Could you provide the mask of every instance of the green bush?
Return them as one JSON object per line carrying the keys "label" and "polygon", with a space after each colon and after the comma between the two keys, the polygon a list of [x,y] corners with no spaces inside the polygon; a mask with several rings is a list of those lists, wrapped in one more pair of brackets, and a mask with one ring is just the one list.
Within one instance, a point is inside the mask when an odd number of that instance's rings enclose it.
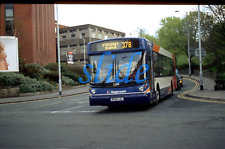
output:
{"label": "green bush", "polygon": [[67,65],[67,69],[71,72],[79,75],[85,75],[83,71],[83,66],[69,65]]}
{"label": "green bush", "polygon": [[20,80],[24,78],[25,77],[21,74],[19,74],[8,72],[4,72],[0,73],[0,82],[5,86],[15,86],[20,85]]}
{"label": "green bush", "polygon": [[189,64],[185,64],[187,63],[179,65],[178,65],[175,67],[179,70],[188,69],[189,68]]}
{"label": "green bush", "polygon": [[28,93],[32,92],[32,93],[36,92],[36,90],[33,84],[21,84],[20,87],[20,93]]}
{"label": "green bush", "polygon": [[42,79],[42,74],[41,73],[42,67],[39,65],[35,63],[30,63],[32,64],[25,64],[25,66],[22,72],[25,76],[29,76],[31,78],[36,78],[38,80]]}
{"label": "green bush", "polygon": [[52,71],[48,72],[44,74],[43,73],[43,78],[47,80],[47,81],[51,81],[58,82],[59,78],[58,72],[56,71]]}
{"label": "green bush", "polygon": [[53,71],[58,71],[58,64],[56,63],[50,63],[45,66],[43,67],[46,69]]}
{"label": "green bush", "polygon": [[23,74],[8,72],[3,72],[5,73],[0,73],[0,83],[4,85],[5,86],[20,86],[20,92],[23,93],[35,92],[50,91],[53,89],[52,85],[50,83],[43,81],[37,81],[37,79],[33,79],[29,77],[25,77]]}
{"label": "green bush", "polygon": [[65,72],[67,73],[62,73],[63,76],[68,77],[74,80],[74,81],[79,82],[79,78],[80,76],[74,73],[70,72]]}
{"label": "green bush", "polygon": [[223,74],[220,74],[219,79],[225,80],[225,73],[221,73]]}
{"label": "green bush", "polygon": [[36,79],[32,79],[28,77],[25,77],[24,81],[23,79],[24,82],[21,81],[20,90],[21,93],[37,92],[48,91],[52,91],[53,89],[52,85],[49,83],[45,81],[37,81]]}
{"label": "green bush", "polygon": [[79,83],[74,81],[74,80],[68,77],[62,76],[62,82],[67,85],[71,85],[72,86],[80,84]]}
{"label": "green bush", "polygon": [[[58,64],[56,63],[50,63],[45,66],[43,67],[46,69],[53,71],[58,71]],[[65,65],[61,65],[61,72],[68,72],[68,70],[66,66]]]}
{"label": "green bush", "polygon": [[212,67],[207,70],[210,72],[217,72],[218,71],[217,67]]}

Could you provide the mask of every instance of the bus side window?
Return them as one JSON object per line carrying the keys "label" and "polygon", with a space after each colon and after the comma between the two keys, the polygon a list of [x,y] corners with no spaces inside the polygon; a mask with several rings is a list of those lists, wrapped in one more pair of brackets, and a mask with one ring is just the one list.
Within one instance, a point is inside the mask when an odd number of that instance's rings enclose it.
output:
{"label": "bus side window", "polygon": [[154,73],[154,77],[159,77],[160,75],[159,62],[159,57],[158,53],[153,52],[153,67]]}
{"label": "bus side window", "polygon": [[158,58],[157,53],[153,52],[153,62],[156,62]]}

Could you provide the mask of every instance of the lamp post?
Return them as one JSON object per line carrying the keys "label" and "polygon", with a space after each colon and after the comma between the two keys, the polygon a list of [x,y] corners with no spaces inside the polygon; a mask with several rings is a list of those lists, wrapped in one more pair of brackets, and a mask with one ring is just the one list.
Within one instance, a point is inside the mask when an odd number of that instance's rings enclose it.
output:
{"label": "lamp post", "polygon": [[57,41],[58,55],[58,67],[59,81],[59,94],[61,97],[62,91],[62,86],[61,75],[61,71],[60,56],[60,47],[59,32],[59,26],[58,21],[59,23],[58,19],[59,21],[58,16],[58,4],[56,4],[56,8],[57,18]]}
{"label": "lamp post", "polygon": [[84,67],[86,65],[85,54],[85,37],[83,35],[82,40],[83,38],[84,50]]}
{"label": "lamp post", "polygon": [[202,64],[201,49],[201,30],[200,26],[201,28],[200,23],[200,5],[198,5],[198,24],[199,38],[199,54],[200,68],[200,90],[203,90],[203,85],[202,70]]}
{"label": "lamp post", "polygon": [[[189,35],[189,25],[188,16],[188,12],[186,12],[187,21],[186,19],[187,25],[187,29],[188,43],[188,55],[189,69],[189,75],[191,78],[191,63],[190,52],[190,48]],[[179,10],[178,10],[174,12],[179,12]]]}
{"label": "lamp post", "polygon": [[190,52],[190,48],[189,35],[189,25],[188,16],[188,12],[186,12],[187,19],[187,23],[188,37],[188,52],[189,66],[189,77],[191,77],[191,61]]}

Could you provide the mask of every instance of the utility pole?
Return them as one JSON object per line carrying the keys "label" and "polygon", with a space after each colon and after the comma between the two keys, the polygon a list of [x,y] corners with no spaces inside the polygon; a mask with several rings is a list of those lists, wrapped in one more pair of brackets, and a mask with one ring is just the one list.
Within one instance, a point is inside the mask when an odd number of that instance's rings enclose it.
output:
{"label": "utility pole", "polygon": [[189,66],[189,77],[191,77],[191,61],[190,52],[190,48],[189,35],[189,25],[188,16],[188,12],[186,12],[187,18],[187,23],[188,37],[188,52]]}
{"label": "utility pole", "polygon": [[201,35],[200,20],[200,5],[198,5],[198,23],[199,37],[199,53],[200,67],[200,90],[203,90],[203,85],[202,70],[202,61],[201,46]]}
{"label": "utility pole", "polygon": [[61,71],[60,56],[60,46],[59,31],[59,26],[58,22],[59,24],[58,13],[58,4],[56,4],[56,8],[57,20],[57,41],[58,55],[58,67],[59,81],[59,94],[61,97],[62,93],[62,86],[61,75]]}

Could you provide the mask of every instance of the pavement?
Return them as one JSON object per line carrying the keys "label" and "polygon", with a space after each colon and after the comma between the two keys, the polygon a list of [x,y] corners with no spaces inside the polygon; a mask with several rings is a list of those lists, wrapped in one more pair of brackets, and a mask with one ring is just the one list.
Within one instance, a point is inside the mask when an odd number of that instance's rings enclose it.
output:
{"label": "pavement", "polygon": [[[18,97],[0,98],[0,104],[13,103],[23,102],[40,100],[53,99],[53,98],[66,97],[75,95],[79,94],[88,93],[89,86],[88,85],[82,85],[68,88],[64,88],[62,89],[62,93],[60,96],[59,93],[56,89],[52,92],[38,93],[34,93],[22,94],[20,95],[22,96]],[[203,90],[199,90],[201,89],[199,87],[193,90],[187,94],[185,95],[191,97],[205,99],[216,100],[220,100],[225,101],[225,91],[214,91],[215,79],[211,78],[203,77]],[[184,74],[180,76],[182,76],[185,78],[183,79],[188,78],[193,79],[198,81],[199,80],[199,76],[192,75],[190,78],[189,75],[184,75]]]}
{"label": "pavement", "polygon": [[87,85],[78,85],[80,86],[62,88],[62,91],[60,96],[58,90],[51,91],[53,92],[36,93],[31,93],[21,94],[20,97],[14,97],[4,98],[0,98],[0,104],[13,103],[25,102],[32,101],[43,100],[57,98],[62,97],[66,97],[80,94],[87,93],[88,93],[89,86]]}
{"label": "pavement", "polygon": [[[203,75],[203,90],[200,90],[200,86],[197,88],[193,90],[187,94],[186,95],[186,96],[190,96],[190,97],[206,99],[214,100],[218,100],[225,101],[225,91],[217,90],[215,92],[214,88],[215,84],[216,86],[215,79],[216,78],[204,77],[204,73]],[[191,75],[191,77],[188,76],[190,75],[183,75],[185,74],[181,75],[183,74],[180,75],[184,77],[184,78],[188,78],[193,79],[199,82],[200,78],[200,76],[198,75]]]}

